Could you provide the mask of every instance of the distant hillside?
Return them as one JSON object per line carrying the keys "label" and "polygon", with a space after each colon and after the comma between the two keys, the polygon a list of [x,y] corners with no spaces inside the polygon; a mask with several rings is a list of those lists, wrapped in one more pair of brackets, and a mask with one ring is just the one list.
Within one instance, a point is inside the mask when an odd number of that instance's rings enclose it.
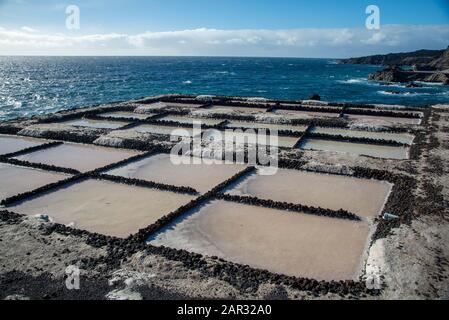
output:
{"label": "distant hillside", "polygon": [[449,68],[449,47],[445,50],[423,50],[407,53],[398,53],[382,55],[376,55],[364,57],[345,59],[341,59],[339,62],[343,64],[367,64],[391,66],[395,65],[398,66],[415,66],[417,70],[444,70]]}

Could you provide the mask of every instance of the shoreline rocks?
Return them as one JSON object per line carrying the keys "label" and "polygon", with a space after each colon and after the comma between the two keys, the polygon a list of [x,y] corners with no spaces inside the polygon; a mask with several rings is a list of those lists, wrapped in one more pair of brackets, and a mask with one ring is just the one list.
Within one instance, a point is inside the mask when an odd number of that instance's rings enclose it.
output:
{"label": "shoreline rocks", "polygon": [[449,74],[441,72],[426,72],[406,71],[396,66],[393,66],[377,72],[373,73],[368,76],[368,80],[372,80],[377,81],[395,83],[409,83],[408,88],[413,88],[419,86],[413,82],[417,81],[433,83],[441,83],[444,85],[449,85]]}

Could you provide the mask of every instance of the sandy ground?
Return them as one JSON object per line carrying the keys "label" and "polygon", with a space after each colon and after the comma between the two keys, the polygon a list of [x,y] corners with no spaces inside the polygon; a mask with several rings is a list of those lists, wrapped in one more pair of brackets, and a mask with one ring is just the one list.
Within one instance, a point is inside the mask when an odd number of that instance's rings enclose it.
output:
{"label": "sandy ground", "polygon": [[[184,298],[279,299],[347,299],[351,296],[340,294],[317,294],[311,291],[300,291],[287,284],[278,285],[270,281],[259,281],[257,286],[244,286],[246,273],[225,277],[226,272],[218,272],[221,262],[212,258],[201,259],[192,257],[192,264],[183,262],[164,253],[150,249],[138,249],[130,256],[124,256],[116,263],[111,264],[110,255],[120,255],[121,247],[105,244],[91,235],[68,232],[55,226],[44,217],[13,217],[0,214],[0,299],[171,299]],[[427,145],[418,160],[383,160],[346,154],[295,150],[283,151],[283,157],[308,161],[307,168],[326,168],[330,171],[344,172],[358,166],[389,171],[417,177],[418,187],[415,193],[416,204],[411,222],[398,227],[387,237],[373,242],[367,259],[366,276],[378,276],[383,287],[380,296],[356,296],[360,299],[449,299],[449,227],[448,212],[449,186],[449,106],[437,106],[427,128]],[[152,137],[127,130],[106,133],[92,129],[72,128],[71,132],[78,134],[98,134],[96,143],[120,146],[127,139],[147,139]],[[11,124],[25,130],[20,133],[40,137],[45,133],[67,130],[63,124],[37,124],[32,120]],[[65,288],[66,267],[74,264],[81,269],[81,290],[70,291]],[[352,124],[356,126],[369,126],[365,121]],[[387,124],[379,122],[379,127]]]}

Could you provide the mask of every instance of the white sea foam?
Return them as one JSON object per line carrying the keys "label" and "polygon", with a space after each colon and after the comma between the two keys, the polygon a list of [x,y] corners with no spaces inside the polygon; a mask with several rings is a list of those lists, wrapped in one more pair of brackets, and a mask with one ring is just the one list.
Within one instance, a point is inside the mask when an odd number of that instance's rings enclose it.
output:
{"label": "white sea foam", "polygon": [[362,78],[353,78],[355,79],[342,80],[338,81],[339,83],[346,84],[352,84],[367,83],[367,80],[366,80]]}
{"label": "white sea foam", "polygon": [[426,93],[410,92],[403,92],[397,93],[381,90],[382,91],[378,91],[378,93],[383,95],[400,96],[426,96],[431,95],[430,93]]}
{"label": "white sea foam", "polygon": [[415,81],[415,83],[426,86],[443,86],[443,83],[433,82],[427,82],[419,81]]}

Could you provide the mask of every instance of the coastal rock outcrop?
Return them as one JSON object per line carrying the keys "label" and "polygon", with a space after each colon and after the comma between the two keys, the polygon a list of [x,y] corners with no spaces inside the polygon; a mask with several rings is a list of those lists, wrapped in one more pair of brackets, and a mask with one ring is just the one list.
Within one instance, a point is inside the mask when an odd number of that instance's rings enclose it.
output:
{"label": "coastal rock outcrop", "polygon": [[[441,83],[447,85],[449,84],[449,47],[445,50],[421,50],[409,53],[402,53],[382,55],[345,59],[338,61],[343,64],[362,64],[385,65],[389,67],[369,75],[369,80],[388,82],[413,83],[414,81],[431,82]],[[408,66],[410,69],[402,69],[403,66]],[[413,84],[408,87],[414,87]]]}
{"label": "coastal rock outcrop", "polygon": [[427,82],[443,83],[445,85],[449,85],[449,74],[447,73],[434,73],[434,74],[427,76],[424,81]]}
{"label": "coastal rock outcrop", "polygon": [[436,59],[429,63],[429,66],[435,69],[436,70],[446,70],[446,72],[449,68],[449,47],[448,47],[439,58]]}
{"label": "coastal rock outcrop", "polygon": [[317,101],[321,101],[321,98],[319,94],[314,94],[308,99],[310,100]]}
{"label": "coastal rock outcrop", "polygon": [[392,82],[407,82],[411,81],[405,72],[398,67],[390,67],[380,71],[376,72],[369,75],[367,79],[377,81]]}
{"label": "coastal rock outcrop", "polygon": [[395,66],[396,67],[390,67],[378,72],[373,73],[368,76],[368,79],[376,81],[389,82],[410,83],[407,87],[415,87],[414,81],[428,82],[437,83],[441,83],[445,85],[449,85],[449,73],[441,72],[423,72],[407,71]]}
{"label": "coastal rock outcrop", "polygon": [[394,53],[383,55],[376,55],[363,57],[344,59],[339,60],[339,63],[344,64],[366,64],[390,66],[396,65],[397,66],[413,66],[417,70],[435,71],[436,70],[444,70],[449,68],[449,47],[444,50],[422,50],[406,53]]}

